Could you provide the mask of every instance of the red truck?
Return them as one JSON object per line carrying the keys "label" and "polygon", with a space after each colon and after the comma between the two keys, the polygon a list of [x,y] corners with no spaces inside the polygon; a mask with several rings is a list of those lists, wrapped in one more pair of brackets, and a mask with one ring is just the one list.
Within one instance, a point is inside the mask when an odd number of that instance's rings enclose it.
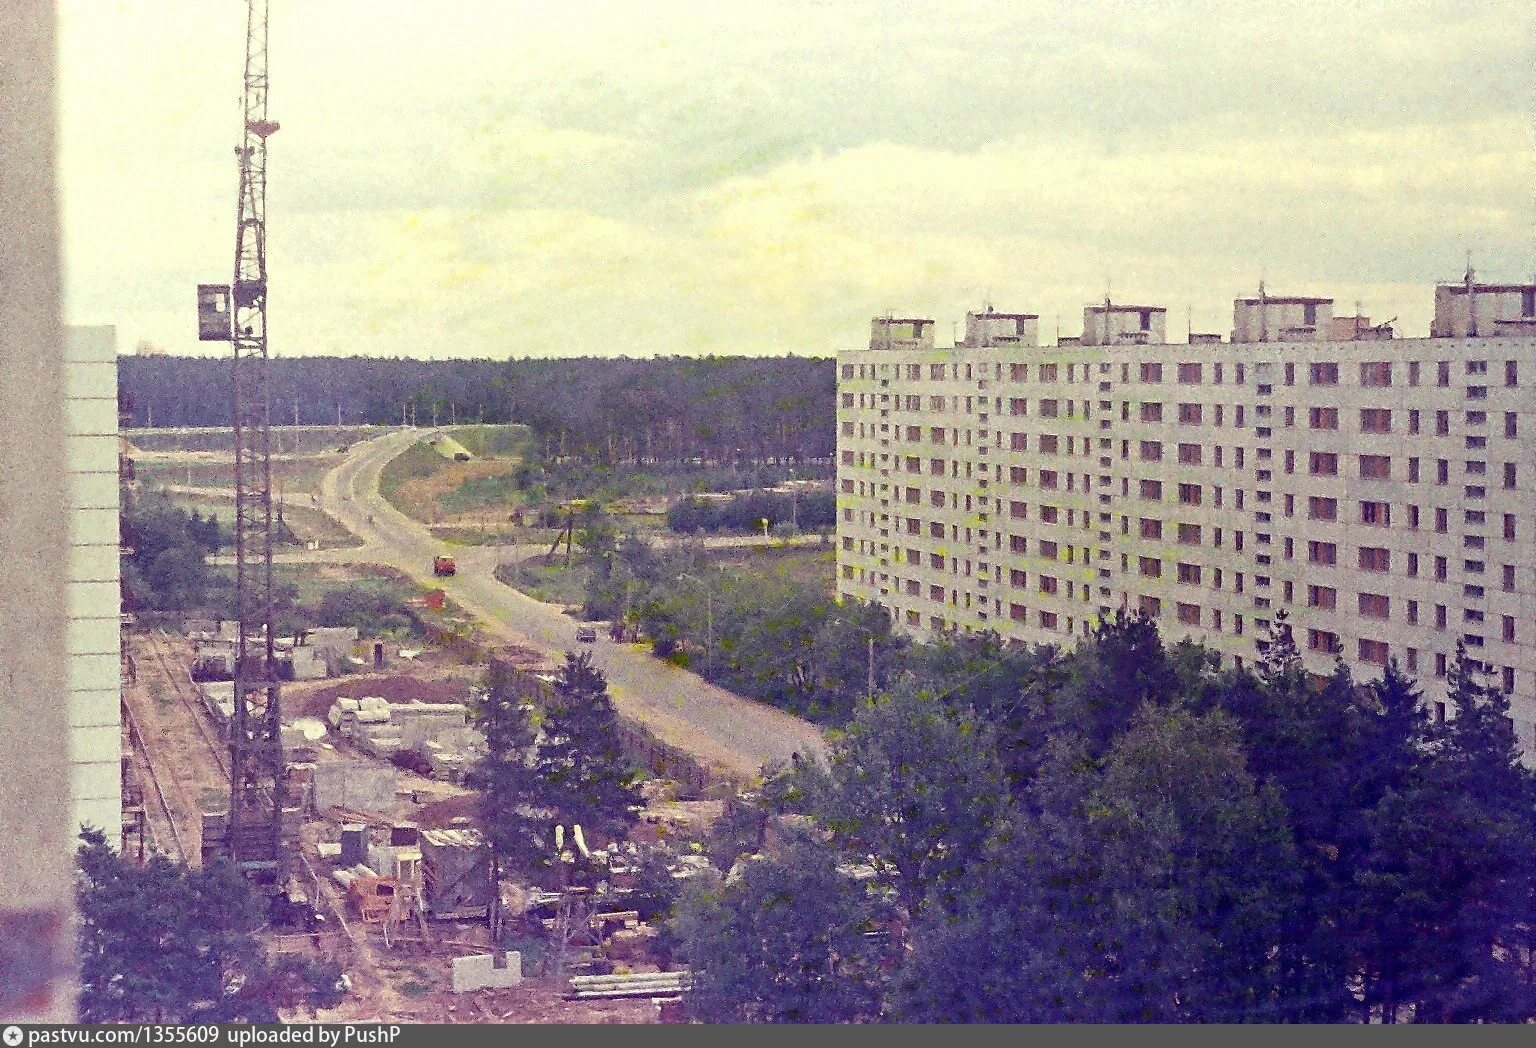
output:
{"label": "red truck", "polygon": [[433,568],[435,576],[452,576],[456,574],[456,564],[454,558],[446,556],[438,556],[434,558]]}

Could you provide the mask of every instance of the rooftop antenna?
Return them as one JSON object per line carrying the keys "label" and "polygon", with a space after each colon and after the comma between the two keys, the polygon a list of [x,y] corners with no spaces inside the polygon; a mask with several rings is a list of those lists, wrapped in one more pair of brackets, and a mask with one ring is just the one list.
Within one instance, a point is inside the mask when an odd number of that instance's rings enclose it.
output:
{"label": "rooftop antenna", "polygon": [[1477,327],[1475,288],[1475,273],[1472,263],[1472,253],[1469,249],[1466,253],[1466,268],[1464,278],[1468,310],[1467,337],[1478,337]]}
{"label": "rooftop antenna", "polygon": [[1260,342],[1268,342],[1267,313],[1267,294],[1265,281],[1262,276],[1258,286],[1260,333]]}
{"label": "rooftop antenna", "polygon": [[1363,308],[1361,299],[1357,298],[1355,302],[1354,333],[1355,340],[1360,340],[1362,332],[1362,316]]}
{"label": "rooftop antenna", "polygon": [[1187,341],[1192,344],[1193,339],[1192,310],[1192,303],[1187,303],[1186,308],[1186,319]]}

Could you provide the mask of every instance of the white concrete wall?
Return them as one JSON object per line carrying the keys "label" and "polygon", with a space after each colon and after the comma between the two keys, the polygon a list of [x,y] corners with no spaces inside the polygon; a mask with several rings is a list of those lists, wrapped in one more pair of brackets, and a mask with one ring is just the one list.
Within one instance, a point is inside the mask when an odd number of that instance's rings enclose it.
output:
{"label": "white concrete wall", "polygon": [[[1362,679],[1377,674],[1361,644],[1383,644],[1420,680],[1430,703],[1443,699],[1442,662],[1463,636],[1475,655],[1513,677],[1512,712],[1526,754],[1536,756],[1536,436],[1536,339],[1489,338],[1200,345],[850,351],[839,355],[838,466],[838,592],[882,603],[907,630],[994,629],[1019,640],[1070,643],[1116,607],[1158,600],[1164,632],[1199,639],[1229,659],[1256,659],[1273,614],[1285,607],[1309,669],[1329,673],[1333,657],[1308,647],[1309,629],[1338,636],[1345,659]],[[1337,521],[1308,519],[1311,496],[1337,499]],[[1360,596],[1390,596],[1388,617],[1366,618]],[[1336,590],[1334,610],[1308,606],[1310,584]],[[1335,565],[1309,563],[1310,541],[1334,543]],[[1366,524],[1363,502],[1390,504],[1390,525]],[[1370,570],[1360,560],[1362,549],[1391,551],[1387,571]],[[1312,452],[1337,456],[1337,475],[1311,474]],[[1390,384],[1367,380],[1361,366],[1391,363]],[[1313,408],[1337,411],[1337,428],[1313,428]],[[1389,457],[1389,476],[1366,475],[1364,457]],[[1368,428],[1361,412],[1391,411],[1390,429]],[[1504,617],[1512,619],[1514,638],[1503,637]],[[1503,538],[1508,514],[1517,538]],[[1180,524],[1201,528],[1184,539]]]}
{"label": "white concrete wall", "polygon": [[68,630],[70,743],[74,821],[99,827],[115,846],[121,836],[120,593],[116,331],[108,326],[66,328],[66,406],[71,520]]}

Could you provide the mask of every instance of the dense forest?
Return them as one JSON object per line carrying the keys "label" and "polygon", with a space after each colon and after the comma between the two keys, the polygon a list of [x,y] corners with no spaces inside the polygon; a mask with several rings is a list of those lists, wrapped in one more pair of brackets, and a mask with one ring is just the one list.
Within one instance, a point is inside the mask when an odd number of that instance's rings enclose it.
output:
{"label": "dense forest", "polygon": [[[694,972],[688,1010],[702,1021],[823,1022],[893,1019],[923,1022],[1529,1022],[1536,1017],[1536,868],[1536,775],[1520,764],[1506,697],[1460,649],[1447,681],[1453,716],[1442,723],[1427,716],[1416,683],[1391,664],[1377,680],[1355,681],[1341,662],[1325,681],[1306,674],[1282,613],[1259,666],[1223,670],[1212,653],[1187,642],[1165,645],[1151,619],[1121,613],[1072,651],[1004,644],[996,635],[952,635],[885,654],[877,694],[857,703],[824,768],[808,761],[765,786],[760,807],[729,812],[715,828],[731,834],[710,852],[730,878],[701,879],[676,907],[681,956]],[[786,844],[768,848],[765,815],[777,828]]]}
{"label": "dense forest", "polygon": [[[274,422],[281,424],[399,424],[403,418],[421,425],[473,422],[529,424],[547,456],[580,455],[616,462],[714,461],[782,461],[830,458],[834,446],[835,370],[830,358],[774,358],[714,357],[445,360],[314,357],[272,359],[269,378]],[[120,387],[126,395],[130,426],[218,427],[229,424],[228,360],[224,357],[121,356]]]}

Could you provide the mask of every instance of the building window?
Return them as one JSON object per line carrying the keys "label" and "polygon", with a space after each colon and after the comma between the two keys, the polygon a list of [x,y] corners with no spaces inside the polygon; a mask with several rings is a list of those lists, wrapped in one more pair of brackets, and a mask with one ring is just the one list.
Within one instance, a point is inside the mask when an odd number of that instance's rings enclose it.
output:
{"label": "building window", "polygon": [[1436,556],[1435,561],[1434,576],[1437,581],[1445,581],[1448,576],[1448,565],[1447,558],[1443,556]]}
{"label": "building window", "polygon": [[1506,615],[1501,616],[1502,636],[1503,642],[1512,643],[1516,641],[1515,624],[1515,620],[1513,616]]}
{"label": "building window", "polygon": [[1181,425],[1201,425],[1203,415],[1201,403],[1180,403],[1178,407],[1178,420]]}
{"label": "building window", "polygon": [[[1177,538],[1180,544],[1197,546],[1201,544],[1202,532],[1201,526],[1197,524],[1180,523],[1178,527]],[[1159,533],[1157,537],[1160,537],[1160,521],[1159,526]]]}
{"label": "building window", "polygon": [[1436,411],[1435,426],[1435,431],[1436,435],[1441,436],[1449,435],[1449,412],[1442,410]]}
{"label": "building window", "polygon": [[1179,443],[1178,448],[1178,460],[1180,464],[1189,465],[1200,465],[1202,461],[1203,445],[1192,443]]}
{"label": "building window", "polygon": [[1139,525],[1139,533],[1141,538],[1146,539],[1160,540],[1162,536],[1162,520],[1147,518],[1140,518]]}
{"label": "building window", "polygon": [[1144,577],[1161,578],[1161,560],[1157,558],[1145,557],[1140,557],[1138,561],[1139,574]]}
{"label": "building window", "polygon": [[1360,428],[1363,433],[1383,434],[1392,432],[1392,413],[1390,409],[1380,408],[1361,408],[1360,413]]}
{"label": "building window", "polygon": [[1142,422],[1149,423],[1160,423],[1162,420],[1162,404],[1159,402],[1145,402],[1140,405],[1140,417]]}
{"label": "building window", "polygon": [[1045,575],[1037,575],[1037,580],[1038,588],[1041,593],[1053,595],[1059,593],[1059,583],[1056,577]]}
{"label": "building window", "polygon": [[1358,602],[1359,613],[1362,617],[1385,620],[1390,618],[1390,601],[1388,596],[1379,594],[1365,593],[1359,593]]}
{"label": "building window", "polygon": [[1390,553],[1388,549],[1376,547],[1361,547],[1359,553],[1359,568],[1366,571],[1379,572],[1385,572],[1390,570]]}
{"label": "building window", "polygon": [[1339,367],[1336,362],[1310,363],[1309,370],[1309,385],[1338,385]]}
{"label": "building window", "polygon": [[1139,375],[1141,383],[1162,383],[1162,367],[1160,363],[1152,363],[1144,362],[1140,364]]}
{"label": "building window", "polygon": [[1503,514],[1503,538],[1508,541],[1516,541],[1516,517],[1512,514]]}
{"label": "building window", "polygon": [[1160,617],[1161,607],[1161,602],[1158,598],[1144,595],[1138,597],[1138,609],[1150,617],[1155,618]]}
{"label": "building window", "polygon": [[1362,524],[1381,527],[1390,526],[1390,504],[1383,502],[1365,501],[1360,503],[1360,519]]}
{"label": "building window", "polygon": [[1338,650],[1340,646],[1338,635],[1332,632],[1313,629],[1307,629],[1307,645],[1309,650],[1328,654],[1332,654]]}
{"label": "building window", "polygon": [[1336,476],[1338,471],[1338,454],[1330,453],[1311,452],[1309,456],[1309,474],[1314,475]]}
{"label": "building window", "polygon": [[1177,579],[1179,583],[1189,585],[1200,585],[1202,572],[1200,565],[1180,562],[1177,565]]}
{"label": "building window", "polygon": [[1390,650],[1387,643],[1375,640],[1361,639],[1358,643],[1359,660],[1385,666],[1389,658]]}
{"label": "building window", "polygon": [[1180,504],[1197,506],[1201,504],[1201,486],[1197,484],[1190,484],[1180,483],[1178,487],[1178,497]]}
{"label": "building window", "polygon": [[1517,485],[1517,464],[1513,462],[1507,462],[1503,464],[1503,487],[1506,489],[1514,489]]}
{"label": "building window", "polygon": [[1179,363],[1177,367],[1177,380],[1179,384],[1200,384],[1202,380],[1202,369],[1200,363]]}
{"label": "building window", "polygon": [[1336,610],[1337,593],[1334,588],[1309,584],[1307,588],[1307,606],[1323,610]]}
{"label": "building window", "polygon": [[1317,541],[1308,541],[1308,563],[1331,566],[1337,564],[1337,549],[1334,543]]}
{"label": "building window", "polygon": [[1437,365],[1437,386],[1442,388],[1450,386],[1450,365],[1449,361],[1440,361]]}
{"label": "building window", "polygon": [[1360,385],[1366,387],[1380,388],[1392,385],[1391,362],[1361,362],[1360,367]]}
{"label": "building window", "polygon": [[1336,430],[1338,426],[1338,408],[1313,407],[1309,411],[1309,427],[1314,430]]}
{"label": "building window", "polygon": [[1385,480],[1390,478],[1390,456],[1378,455],[1360,455],[1359,460],[1360,479]]}
{"label": "building window", "polygon": [[1176,613],[1178,621],[1182,624],[1196,626],[1200,625],[1200,606],[1193,604],[1183,603],[1176,603]]}
{"label": "building window", "polygon": [[1160,501],[1162,497],[1162,486],[1160,481],[1143,479],[1139,481],[1139,493],[1141,498],[1145,500]]}
{"label": "building window", "polygon": [[1139,453],[1141,461],[1162,461],[1162,442],[1145,440],[1140,442]]}

